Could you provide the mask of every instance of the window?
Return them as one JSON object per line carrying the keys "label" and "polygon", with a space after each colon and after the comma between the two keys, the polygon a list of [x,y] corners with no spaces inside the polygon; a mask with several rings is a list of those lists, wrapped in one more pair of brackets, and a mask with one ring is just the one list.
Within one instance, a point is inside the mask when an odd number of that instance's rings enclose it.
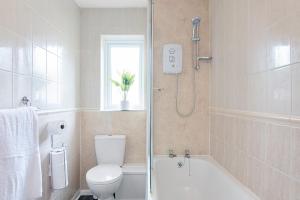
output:
{"label": "window", "polygon": [[134,82],[129,91],[127,95],[127,99],[129,102],[129,110],[140,110],[144,109],[144,94],[145,90],[144,77],[144,35],[105,35],[101,37],[102,44],[101,57],[102,55],[101,72],[101,110],[120,110],[120,102],[124,99],[120,88],[116,86],[112,83],[112,80],[120,81],[123,72],[128,72],[135,75]]}

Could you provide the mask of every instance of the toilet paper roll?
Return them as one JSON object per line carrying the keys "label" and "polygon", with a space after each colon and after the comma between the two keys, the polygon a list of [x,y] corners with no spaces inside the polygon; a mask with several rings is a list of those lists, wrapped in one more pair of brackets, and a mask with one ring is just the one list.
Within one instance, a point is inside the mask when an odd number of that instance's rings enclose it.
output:
{"label": "toilet paper roll", "polygon": [[66,150],[64,147],[62,148],[55,149],[50,152],[50,162],[51,176],[52,188],[55,189],[60,189],[64,188],[68,186],[68,180],[67,161],[67,157]]}

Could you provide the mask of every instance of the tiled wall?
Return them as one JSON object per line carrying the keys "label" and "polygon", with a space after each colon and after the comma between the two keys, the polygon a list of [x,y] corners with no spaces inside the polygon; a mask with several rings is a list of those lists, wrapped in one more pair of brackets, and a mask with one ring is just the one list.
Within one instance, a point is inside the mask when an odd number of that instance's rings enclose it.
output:
{"label": "tiled wall", "polygon": [[299,79],[300,73],[300,48],[299,44],[300,38],[300,3],[296,0],[281,1],[277,0],[212,0],[211,4],[212,28],[212,41],[213,61],[211,77],[211,154],[215,159],[262,199],[267,200],[298,200],[300,196],[300,179],[299,175],[300,163],[300,136],[299,131],[300,123],[299,119],[300,85]]}
{"label": "tiled wall", "polygon": [[[11,108],[20,106],[20,101],[23,96],[27,96],[32,101],[32,105],[38,107],[43,110],[48,109],[59,109],[75,108],[79,106],[79,72],[80,68],[79,64],[79,30],[80,14],[79,9],[72,0],[0,0],[0,109],[5,108]],[[75,112],[68,112],[64,113],[46,114],[39,115],[40,133],[40,148],[42,164],[43,180],[43,200],[54,199],[70,199],[79,187],[79,131],[80,115]],[[67,146],[68,158],[69,185],[66,189],[54,191],[51,188],[49,173],[49,154],[51,145],[50,139],[45,130],[46,123],[54,120],[64,120],[68,123],[64,141]]]}
{"label": "tiled wall", "polygon": [[33,105],[42,109],[61,108],[73,108],[79,106],[79,57],[79,8],[70,0],[65,0],[61,1],[57,0],[52,1],[48,0],[0,0],[0,78],[1,82],[0,99],[0,108],[9,108],[19,106],[22,97],[26,96],[31,100]]}
{"label": "tiled wall", "polygon": [[179,76],[179,110],[185,113],[192,109],[193,97],[193,92],[192,85],[193,79],[192,56],[192,44],[191,40],[192,34],[192,18],[199,15],[201,18],[200,34],[201,38],[200,45],[200,56],[208,56],[210,51],[209,44],[209,0],[154,0],[154,48],[153,84],[155,88],[161,88],[161,90],[154,89],[154,154],[167,154],[169,149],[174,149],[176,153],[183,154],[185,149],[190,149],[192,154],[196,155],[209,153],[209,115],[208,111],[209,97],[209,64],[202,62],[200,71],[196,72],[195,78],[196,92],[196,109],[192,116],[185,118],[180,117],[176,112],[176,75],[163,74],[163,45],[167,43],[177,43],[182,45],[183,49],[183,72]]}

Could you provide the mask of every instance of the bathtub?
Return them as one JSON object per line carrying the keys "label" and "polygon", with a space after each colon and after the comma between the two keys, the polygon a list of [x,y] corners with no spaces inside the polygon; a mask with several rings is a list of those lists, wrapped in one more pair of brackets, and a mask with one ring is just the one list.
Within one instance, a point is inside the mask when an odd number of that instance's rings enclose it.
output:
{"label": "bathtub", "polygon": [[155,200],[259,200],[254,194],[235,179],[214,161],[209,157],[203,156],[193,157],[189,159],[186,159],[182,157],[170,158],[166,156],[159,156],[154,159],[153,167],[152,194],[150,195],[150,199]]}

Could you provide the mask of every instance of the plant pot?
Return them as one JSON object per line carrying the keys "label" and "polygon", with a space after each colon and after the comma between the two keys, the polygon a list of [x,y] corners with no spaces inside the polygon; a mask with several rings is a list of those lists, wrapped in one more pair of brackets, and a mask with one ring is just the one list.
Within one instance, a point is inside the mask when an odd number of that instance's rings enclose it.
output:
{"label": "plant pot", "polygon": [[121,110],[129,110],[129,101],[125,100],[124,100],[120,102]]}

